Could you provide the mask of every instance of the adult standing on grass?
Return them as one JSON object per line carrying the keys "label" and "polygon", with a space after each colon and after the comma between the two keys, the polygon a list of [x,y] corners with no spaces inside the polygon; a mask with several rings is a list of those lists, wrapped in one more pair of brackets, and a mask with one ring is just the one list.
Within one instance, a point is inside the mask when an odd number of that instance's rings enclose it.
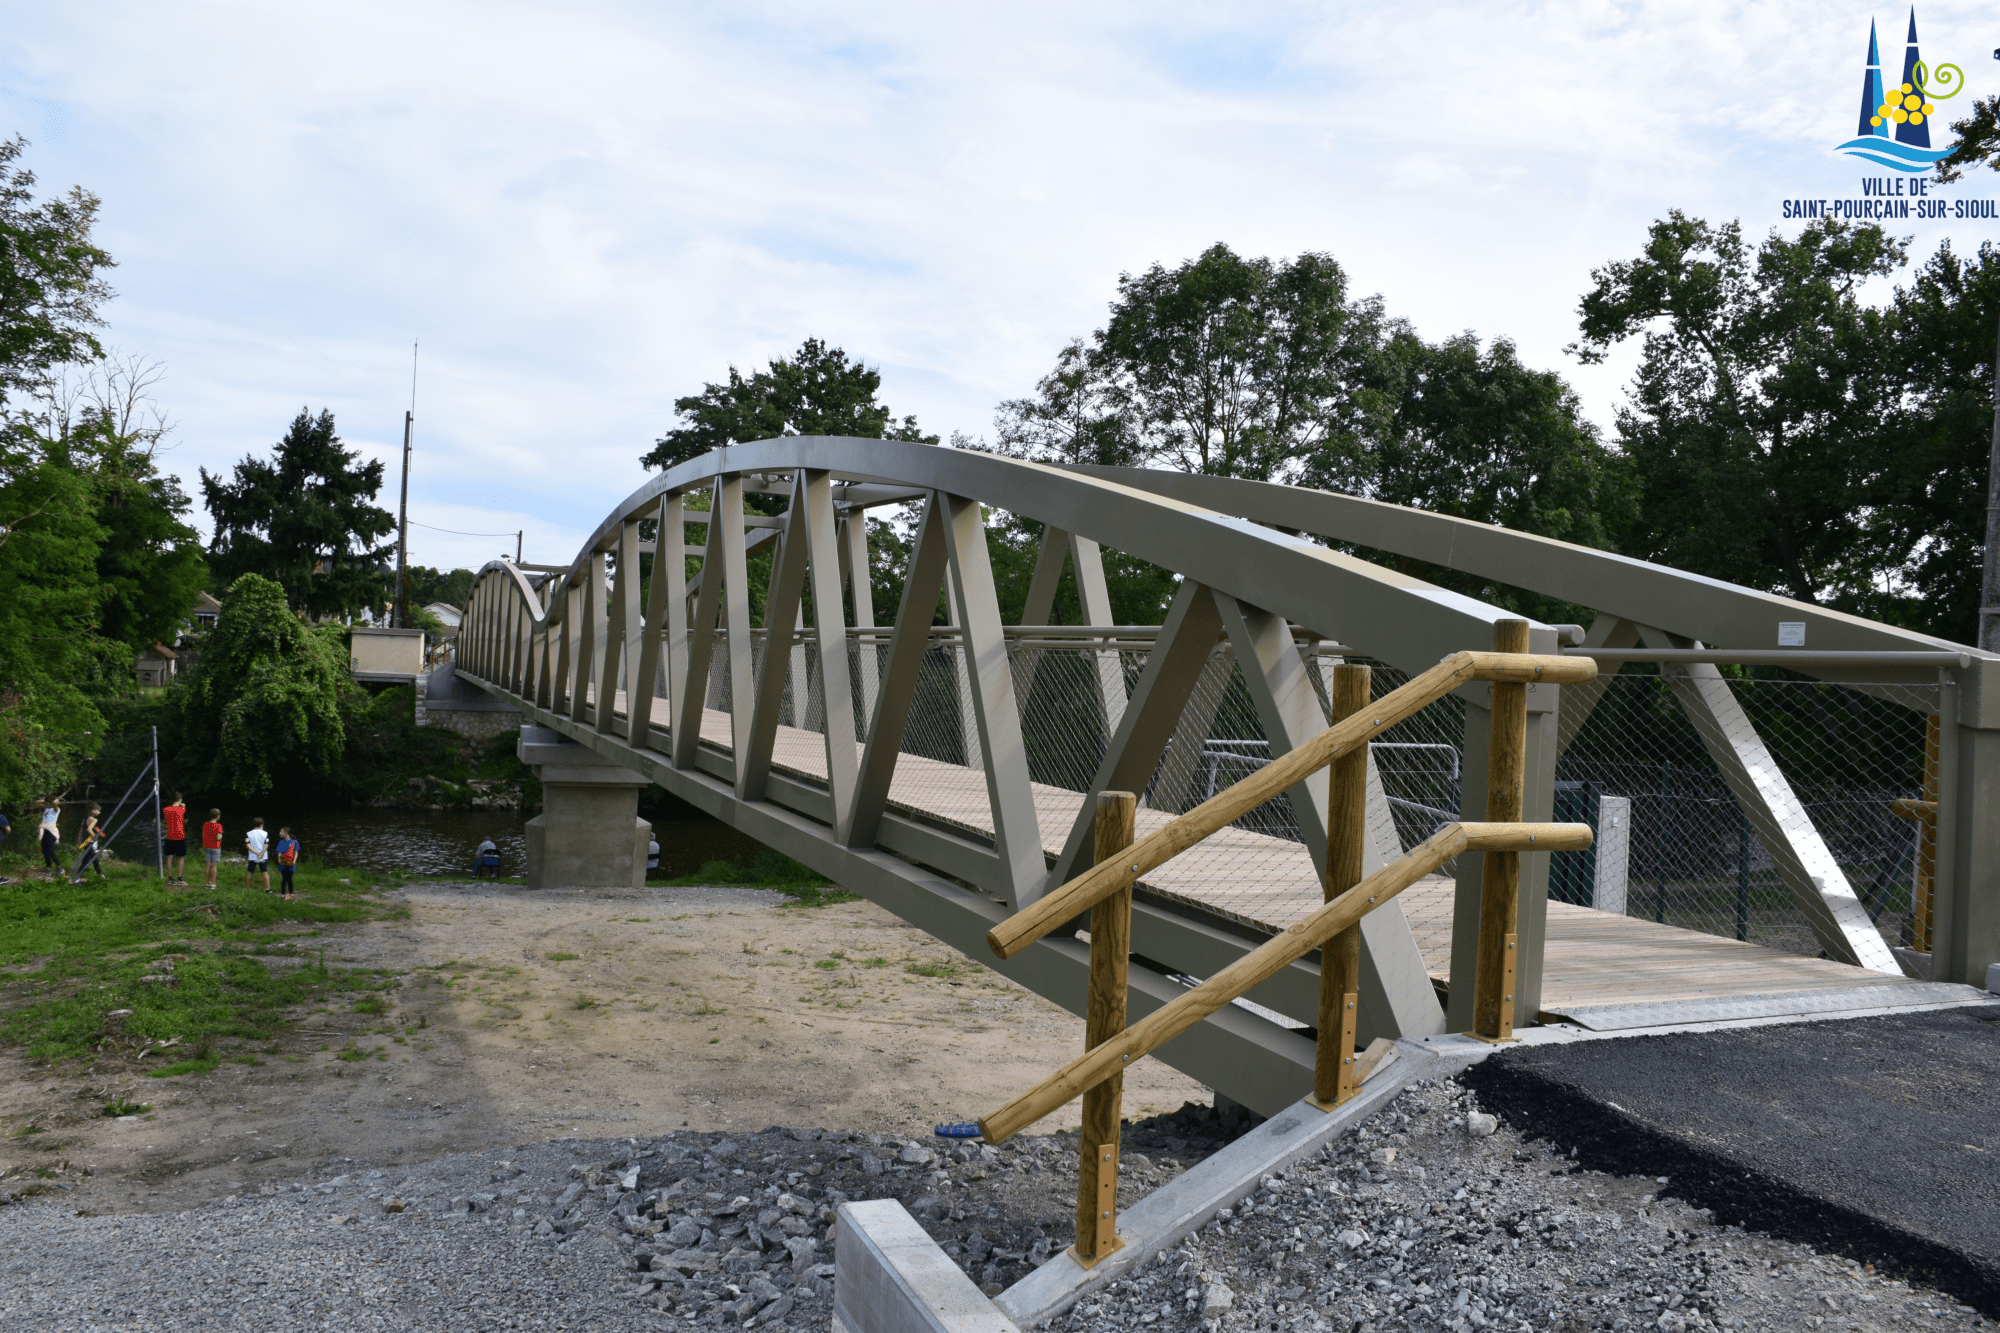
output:
{"label": "adult standing on grass", "polygon": [[281,878],[282,900],[290,902],[294,897],[294,875],[301,844],[291,836],[289,828],[282,825],[278,831],[278,839],[273,849],[273,858],[277,864]]}
{"label": "adult standing on grass", "polygon": [[202,843],[205,865],[205,886],[215,887],[217,883],[224,830],[221,820],[221,810],[212,808],[202,828]]}
{"label": "adult standing on grass", "polygon": [[93,804],[89,807],[79,841],[79,858],[75,866],[71,883],[75,885],[83,884],[86,870],[94,867],[101,879],[107,878],[101,861],[101,846],[104,834],[98,820],[101,809],[99,805]]}
{"label": "adult standing on grass", "polygon": [[59,854],[59,805],[53,797],[44,802],[40,825],[40,839],[44,862],[44,872],[59,878],[64,871]]}
{"label": "adult standing on grass", "polygon": [[263,889],[268,893],[270,888],[269,862],[267,858],[269,835],[264,828],[262,817],[255,817],[251,828],[246,834],[246,864],[245,887],[250,889],[253,875],[261,872],[264,880]]}
{"label": "adult standing on grass", "polygon": [[169,804],[162,808],[163,844],[166,872],[166,881],[169,886],[177,884],[185,885],[184,872],[186,848],[186,810],[183,796],[176,791]]}

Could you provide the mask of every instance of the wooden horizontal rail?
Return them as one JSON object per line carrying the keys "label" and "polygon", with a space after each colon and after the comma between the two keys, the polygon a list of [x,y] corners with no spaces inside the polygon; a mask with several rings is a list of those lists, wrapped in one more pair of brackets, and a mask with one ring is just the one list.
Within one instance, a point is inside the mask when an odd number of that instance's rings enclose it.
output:
{"label": "wooden horizontal rail", "polygon": [[1485,652],[1459,652],[1376,701],[1373,705],[1339,722],[1136,843],[1122,856],[1095,866],[994,927],[988,934],[988,945],[1000,959],[1010,958],[1054,929],[1273,798],[1457,688],[1474,681],[1568,684],[1594,680],[1598,670],[1593,659]]}
{"label": "wooden horizontal rail", "polygon": [[1454,823],[1441,829],[1411,851],[1183,995],[1084,1054],[978,1123],[987,1143],[1001,1142],[1123,1069],[1291,965],[1411,885],[1466,851],[1567,851],[1588,849],[1593,839],[1588,824]]}
{"label": "wooden horizontal rail", "polygon": [[1904,798],[1891,801],[1891,813],[1900,818],[1913,821],[1931,821],[1935,819],[1937,810],[1937,802],[1933,800],[1921,800]]}

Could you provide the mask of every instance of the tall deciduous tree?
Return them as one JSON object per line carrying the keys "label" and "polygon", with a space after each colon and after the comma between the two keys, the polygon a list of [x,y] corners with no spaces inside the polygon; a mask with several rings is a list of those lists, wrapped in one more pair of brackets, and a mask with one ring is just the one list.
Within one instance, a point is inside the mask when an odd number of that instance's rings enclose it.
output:
{"label": "tall deciduous tree", "polygon": [[91,236],[99,201],[81,189],[38,203],[32,173],[17,164],[26,142],[18,138],[0,142],[0,801],[47,794],[71,778],[78,755],[92,751],[103,725],[91,691],[105,682],[105,647],[95,628],[105,597],[94,566],[105,531],[97,524],[92,481],[64,442],[44,437],[34,409],[59,364],[98,356],[98,306],[112,295],[102,275],[113,263]]}
{"label": "tall deciduous tree", "polygon": [[62,197],[35,202],[33,173],[15,165],[27,143],[18,137],[0,142],[0,415],[24,394],[40,389],[54,366],[97,358],[103,352],[91,330],[102,324],[97,308],[113,294],[102,272],[114,266],[110,255],[96,245],[91,234],[100,201],[77,186]]}
{"label": "tall deciduous tree", "polygon": [[808,338],[792,358],[774,358],[767,368],[745,377],[732,365],[725,383],[707,383],[701,393],[676,399],[674,406],[680,424],[667,432],[641,460],[647,467],[665,469],[725,445],[783,436],[824,435],[895,439],[937,444],[938,437],[922,433],[913,415],[897,420],[889,408],[875,399],[881,383],[880,373],[820,340]]}
{"label": "tall deciduous tree", "polygon": [[1002,403],[996,425],[1003,451],[1024,456],[1119,465],[1166,465],[1207,474],[1296,481],[1320,455],[1357,452],[1373,402],[1371,376],[1385,323],[1379,298],[1352,299],[1344,270],[1331,256],[1309,252],[1288,260],[1248,259],[1221,243],[1171,269],[1157,263],[1140,275],[1122,274],[1107,324],[1088,341],[1070,344],[1032,397]]}
{"label": "tall deciduous tree", "polygon": [[238,577],[226,592],[216,624],[205,638],[199,660],[180,697],[183,768],[197,787],[249,796],[268,792],[286,769],[322,774],[343,757],[346,724],[341,693],[350,673],[338,626],[310,626],[288,606],[286,590],[274,581],[251,572]]}
{"label": "tall deciduous tree", "polygon": [[1890,423],[1866,514],[1857,517],[1856,535],[1884,576],[1861,608],[1865,613],[1965,643],[1976,643],[1985,537],[1987,487],[1994,413],[1995,336],[2000,323],[2000,247],[1985,241],[1974,258],[1963,258],[1946,243],[1893,295],[1881,325],[1881,356],[1892,366],[1903,387],[1903,400]]}
{"label": "tall deciduous tree", "polygon": [[1893,367],[1884,359],[1880,317],[1858,299],[1862,282],[1890,273],[1903,261],[1903,246],[1875,226],[1815,220],[1793,240],[1774,233],[1753,251],[1734,222],[1719,227],[1677,211],[1652,226],[1641,255],[1594,271],[1595,286],[1581,301],[1582,337],[1572,350],[1589,364],[1635,336],[1642,340],[1642,359],[1617,426],[1641,491],[1639,514],[1622,543],[1628,553],[1812,602],[1846,605],[1868,598],[1881,566],[1856,540],[1855,520],[1869,505],[1883,441],[1882,423],[1899,402]]}
{"label": "tall deciduous tree", "polygon": [[256,573],[281,585],[291,606],[312,616],[346,616],[384,604],[390,594],[391,576],[385,571],[394,543],[382,541],[395,529],[394,517],[371,502],[380,490],[385,469],[379,460],[360,464],[358,451],[345,448],[336,433],[333,413],[323,410],[316,418],[303,408],[269,461],[246,456],[227,478],[200,470],[205,504],[215,524],[209,560],[219,578],[232,583],[245,573]]}

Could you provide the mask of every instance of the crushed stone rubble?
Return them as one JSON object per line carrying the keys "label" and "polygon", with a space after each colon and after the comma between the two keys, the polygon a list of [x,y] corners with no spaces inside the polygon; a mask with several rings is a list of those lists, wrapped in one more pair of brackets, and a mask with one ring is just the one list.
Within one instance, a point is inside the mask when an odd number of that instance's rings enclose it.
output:
{"label": "crushed stone rubble", "polygon": [[1407,1089],[1359,1129],[1288,1172],[1266,1176],[1254,1194],[1133,1276],[1083,1300],[1048,1325],[1055,1329],[1292,1330],[1385,1333],[1389,1330],[1650,1330],[1666,1333],[1718,1330],[1973,1329],[1990,1323],[1959,1301],[1844,1257],[1726,1225],[1672,1197],[1670,1178],[1609,1176],[1584,1169],[1543,1142],[1530,1142],[1479,1109],[1476,1097],[1454,1081],[1433,1081]]}
{"label": "crushed stone rubble", "polygon": [[[215,1328],[660,1330],[695,1326],[825,1331],[831,1324],[835,1211],[842,1201],[896,1197],[979,1286],[995,1294],[1070,1243],[1073,1220],[1075,1132],[1021,1137],[1005,1145],[777,1127],[751,1134],[679,1132],[655,1138],[560,1140],[385,1169],[326,1160],[299,1179],[179,1213],[76,1216],[44,1197],[0,1211],[0,1329]],[[1591,1173],[1480,1112],[1473,1094],[1447,1080],[1409,1088],[1357,1132],[1282,1175],[1132,1276],[1090,1293],[1045,1326],[1063,1330],[1338,1330],[1553,1330],[1972,1329],[1985,1321],[1959,1303],[1839,1257],[1717,1224],[1670,1197],[1671,1182]],[[1192,1105],[1127,1127],[1120,1167],[1128,1204],[1247,1130],[1255,1118]]]}

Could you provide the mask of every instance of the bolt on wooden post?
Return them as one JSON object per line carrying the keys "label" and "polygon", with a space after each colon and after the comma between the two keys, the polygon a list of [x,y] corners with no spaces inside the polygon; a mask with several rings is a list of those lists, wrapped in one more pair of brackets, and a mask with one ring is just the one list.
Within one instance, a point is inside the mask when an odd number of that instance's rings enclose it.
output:
{"label": "bolt on wooden post", "polygon": [[[1513,1041],[1515,980],[1518,966],[1517,927],[1520,853],[1488,851],[1483,854],[1478,945],[1474,989],[1474,1036],[1490,1041]],[[1492,684],[1486,822],[1520,822],[1523,813],[1526,753],[1526,684],[1496,681]],[[1498,653],[1527,653],[1529,644],[1528,622],[1516,619],[1495,622],[1493,648]]]}
{"label": "bolt on wooden post", "polygon": [[[1121,1246],[1116,1234],[1118,1156],[1121,1122],[1122,1072],[1085,1091],[1082,1098],[1075,1256],[1088,1267]],[[1126,1028],[1132,892],[1129,884],[1091,909],[1085,1049],[1093,1048],[1119,1035]],[[1125,852],[1135,841],[1136,796],[1128,792],[1104,792],[1098,796],[1095,817],[1095,862],[1102,863]]]}
{"label": "bolt on wooden post", "polygon": [[[1321,949],[1321,979],[1313,1102],[1328,1111],[1357,1093],[1355,1054],[1360,962],[1360,929],[1357,923],[1337,935]],[[1329,766],[1329,793],[1324,901],[1330,902],[1362,880],[1366,811],[1367,748],[1363,745]],[[1331,722],[1338,723],[1371,703],[1371,671],[1365,666],[1343,665],[1335,667],[1331,690]]]}

